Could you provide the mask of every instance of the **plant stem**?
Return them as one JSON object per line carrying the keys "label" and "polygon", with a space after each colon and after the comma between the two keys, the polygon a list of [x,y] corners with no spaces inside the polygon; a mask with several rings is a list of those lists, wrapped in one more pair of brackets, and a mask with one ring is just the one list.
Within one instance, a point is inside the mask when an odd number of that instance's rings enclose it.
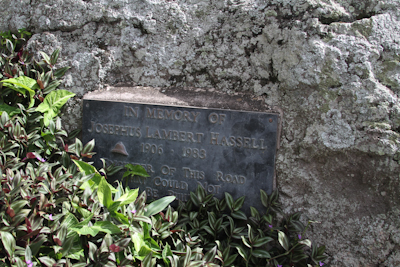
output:
{"label": "plant stem", "polygon": [[276,256],[269,259],[268,261],[281,257],[289,254],[298,244],[298,243],[296,244],[289,250],[282,254]]}

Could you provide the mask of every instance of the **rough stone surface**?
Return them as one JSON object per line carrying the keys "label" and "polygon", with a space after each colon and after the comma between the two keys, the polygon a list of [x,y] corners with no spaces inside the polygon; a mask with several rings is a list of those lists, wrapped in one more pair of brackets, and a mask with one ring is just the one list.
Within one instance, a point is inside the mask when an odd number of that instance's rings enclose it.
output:
{"label": "rough stone surface", "polygon": [[87,92],[120,83],[156,87],[187,87],[210,88],[229,94],[240,92],[263,98],[267,105],[280,107],[284,112],[283,129],[276,163],[277,183],[287,212],[300,211],[308,218],[322,222],[312,228],[311,238],[326,244],[330,266],[400,266],[400,169],[399,165],[400,155],[400,0],[394,0],[129,0],[45,0],[17,1],[5,0],[0,11],[0,30],[14,30],[24,27],[35,33],[29,43],[30,50],[50,52],[57,47],[61,49],[60,67],[68,65],[72,67],[66,74],[64,86],[79,96],[68,105],[65,118],[69,123],[68,130],[79,126],[79,98]]}

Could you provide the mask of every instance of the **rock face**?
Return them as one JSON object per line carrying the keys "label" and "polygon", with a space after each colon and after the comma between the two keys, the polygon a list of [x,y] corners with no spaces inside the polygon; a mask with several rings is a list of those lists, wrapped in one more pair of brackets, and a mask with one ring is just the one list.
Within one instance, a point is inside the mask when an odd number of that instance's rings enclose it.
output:
{"label": "rock face", "polygon": [[[211,88],[231,94],[239,91],[263,98],[268,105],[280,107],[284,113],[281,146],[277,154],[276,167],[278,188],[281,192],[281,199],[288,212],[301,211],[304,217],[322,222],[312,229],[311,238],[326,244],[330,266],[400,266],[400,136],[400,0],[394,0],[188,0],[42,0],[20,1],[3,0],[0,24],[0,31],[25,28],[35,33],[29,42],[29,49],[50,53],[57,48],[61,49],[60,67],[68,65],[72,67],[65,77],[65,87],[80,96],[90,91],[119,83],[158,87],[192,87]],[[70,122],[69,129],[77,128],[80,123],[80,98],[68,104],[65,117]]]}

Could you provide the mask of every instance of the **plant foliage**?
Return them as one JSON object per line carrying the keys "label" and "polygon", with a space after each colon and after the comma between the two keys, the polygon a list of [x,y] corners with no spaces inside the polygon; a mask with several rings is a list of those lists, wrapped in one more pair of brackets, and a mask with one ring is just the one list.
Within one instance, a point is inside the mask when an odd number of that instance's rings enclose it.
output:
{"label": "plant foliage", "polygon": [[306,227],[300,220],[300,214],[297,213],[286,217],[282,212],[278,200],[278,192],[274,191],[269,197],[264,191],[260,190],[261,196],[260,200],[267,212],[261,213],[251,206],[251,216],[247,217],[241,210],[245,197],[234,200],[230,193],[225,193],[225,198],[218,199],[209,194],[200,185],[195,192],[191,192],[190,200],[185,203],[181,202],[178,208],[179,215],[177,227],[192,236],[198,237],[199,245],[207,251],[216,246],[220,252],[219,256],[223,262],[221,266],[306,266],[320,266],[327,257],[323,255],[326,247],[313,244],[309,239],[303,238],[311,222],[310,220]]}
{"label": "plant foliage", "polygon": [[[58,49],[49,56],[42,52],[42,61],[37,61],[21,46],[20,39],[4,40],[8,35],[2,34],[2,55],[0,63],[1,75],[0,90],[0,175],[1,179],[0,202],[0,264],[10,266],[150,266],[157,264],[164,266],[189,266],[212,265],[219,260],[213,253],[203,255],[201,248],[191,249],[192,241],[184,235],[180,237],[174,229],[179,215],[168,206],[176,197],[164,197],[147,205],[145,192],[139,194],[138,189],[124,188],[119,182],[115,188],[107,182],[106,175],[114,173],[120,168],[109,166],[98,170],[84,160],[93,157],[94,139],[85,145],[78,139],[70,140],[62,127],[61,120],[58,116],[62,106],[75,94],[56,88],[61,84],[60,79],[68,68],[56,69],[56,63],[59,53]],[[127,175],[148,175],[140,168],[132,166]],[[165,215],[161,211],[166,209]]]}

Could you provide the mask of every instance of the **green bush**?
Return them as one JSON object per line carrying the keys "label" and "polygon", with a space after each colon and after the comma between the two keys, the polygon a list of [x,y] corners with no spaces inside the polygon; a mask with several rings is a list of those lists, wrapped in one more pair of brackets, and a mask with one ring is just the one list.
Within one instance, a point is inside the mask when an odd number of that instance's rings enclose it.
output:
{"label": "green bush", "polygon": [[[138,189],[130,189],[117,182],[115,188],[107,182],[107,176],[118,172],[121,167],[105,166],[98,170],[86,161],[93,157],[94,139],[86,144],[69,136],[63,128],[59,114],[63,105],[75,94],[58,88],[61,78],[69,68],[56,68],[59,51],[55,50],[50,57],[41,51],[42,58],[39,62],[25,50],[23,37],[30,34],[21,30],[18,37],[9,33],[0,34],[0,47],[2,54],[0,64],[0,121],[0,173],[1,179],[0,202],[0,266],[169,266],[173,267],[226,266],[323,266],[325,246],[312,245],[310,240],[303,238],[309,224],[305,227],[299,220],[300,215],[283,216],[279,207],[277,191],[270,196],[261,191],[261,201],[267,212],[261,213],[252,207],[250,218],[241,210],[245,197],[235,200],[227,192],[224,199],[220,200],[208,194],[200,187],[192,193],[188,202],[179,204],[176,211],[169,205],[176,197],[165,197],[148,204],[145,191],[139,195]],[[132,175],[148,175],[141,166],[128,165],[124,177]]]}
{"label": "green bush", "polygon": [[[0,194],[1,207],[0,212],[0,262],[10,266],[153,266],[157,263],[167,266],[216,266],[216,248],[203,255],[201,248],[190,249],[194,242],[184,236],[179,235],[171,229],[176,225],[178,215],[169,207],[165,214],[159,214],[176,198],[168,196],[146,205],[146,193],[138,194],[138,189],[124,188],[120,183],[114,188],[106,180],[106,175],[115,172],[116,168],[106,167],[98,171],[83,159],[93,156],[94,139],[84,146],[78,138],[71,143],[66,132],[62,129],[61,120],[58,116],[62,106],[75,94],[56,88],[61,84],[59,80],[68,68],[57,69],[55,65],[59,54],[58,50],[54,51],[50,57],[41,51],[42,61],[37,61],[25,50],[23,45],[15,52],[16,45],[20,45],[18,37],[13,41],[2,38],[1,74],[8,79],[1,80],[0,105],[0,172],[2,183]],[[162,229],[154,228],[161,223]]]}
{"label": "green bush", "polygon": [[251,206],[251,216],[247,217],[245,213],[240,210],[245,200],[244,196],[235,201],[229,193],[225,193],[225,198],[218,199],[207,193],[200,185],[196,191],[190,193],[190,200],[185,203],[181,202],[178,208],[179,215],[177,227],[192,236],[197,236],[201,246],[206,250],[216,246],[221,253],[219,255],[222,261],[222,266],[322,266],[326,256],[324,256],[325,246],[313,245],[309,239],[303,238],[311,221],[306,226],[301,222],[299,213],[288,216],[283,215],[278,200],[278,192],[274,191],[269,197],[264,191],[260,189],[262,205],[266,208],[266,212],[262,214]]}

